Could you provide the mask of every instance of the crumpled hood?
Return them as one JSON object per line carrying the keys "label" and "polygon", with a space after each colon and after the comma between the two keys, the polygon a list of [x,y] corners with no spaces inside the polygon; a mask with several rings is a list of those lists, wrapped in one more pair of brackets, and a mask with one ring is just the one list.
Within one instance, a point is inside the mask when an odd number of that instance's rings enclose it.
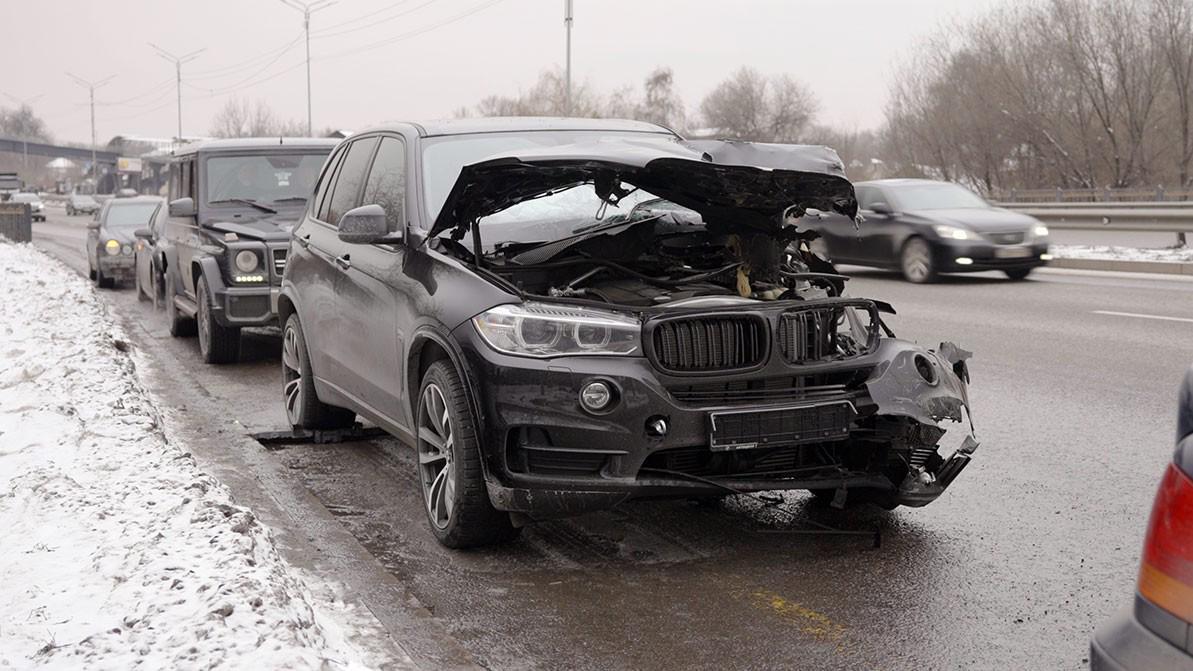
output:
{"label": "crumpled hood", "polygon": [[592,181],[601,195],[615,194],[620,181],[700,213],[706,221],[771,231],[781,225],[780,216],[792,204],[856,217],[857,203],[837,152],[822,146],[768,144],[728,141],[678,141],[668,138],[633,139],[620,137],[523,150],[497,156],[463,167],[432,228],[430,236],[455,228],[452,237],[460,239],[475,220],[561,188]]}
{"label": "crumpled hood", "polygon": [[964,208],[960,209],[920,210],[911,212],[933,223],[961,226],[979,233],[999,233],[1027,231],[1040,222],[1034,218],[1025,214],[999,208]]}
{"label": "crumpled hood", "polygon": [[227,233],[234,233],[241,238],[253,239],[270,242],[277,241],[288,241],[292,230],[296,223],[298,217],[282,212],[276,215],[270,215],[257,219],[246,219],[234,222],[220,221],[208,223],[207,227],[214,230]]}

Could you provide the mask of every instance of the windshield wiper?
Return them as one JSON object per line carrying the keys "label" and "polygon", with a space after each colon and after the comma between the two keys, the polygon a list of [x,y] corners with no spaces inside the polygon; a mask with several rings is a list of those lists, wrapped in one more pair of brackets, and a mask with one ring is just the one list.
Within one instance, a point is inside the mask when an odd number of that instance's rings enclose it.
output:
{"label": "windshield wiper", "polygon": [[277,210],[250,199],[242,198],[228,198],[209,202],[208,204],[211,205],[229,203],[236,203],[248,205],[267,213],[276,214]]}
{"label": "windshield wiper", "polygon": [[294,201],[306,202],[307,198],[302,196],[293,196],[289,197],[275,199],[271,202],[277,203],[288,202],[296,202]]}

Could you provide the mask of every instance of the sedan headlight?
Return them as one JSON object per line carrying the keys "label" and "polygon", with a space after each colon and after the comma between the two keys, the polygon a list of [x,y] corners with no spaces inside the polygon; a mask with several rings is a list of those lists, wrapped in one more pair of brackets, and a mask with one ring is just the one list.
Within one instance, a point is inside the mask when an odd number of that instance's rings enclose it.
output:
{"label": "sedan headlight", "polygon": [[121,250],[121,244],[117,240],[111,239],[106,242],[104,247],[107,254],[113,256],[119,255]]}
{"label": "sedan headlight", "polygon": [[500,305],[473,318],[473,323],[485,341],[496,350],[509,354],[542,358],[569,355],[629,355],[639,351],[642,326],[637,319],[616,313],[577,307],[529,302],[519,305]]}
{"label": "sedan headlight", "polygon": [[1038,224],[1032,228],[1032,232],[1035,238],[1043,238],[1049,236],[1049,230],[1046,226],[1042,224]]}
{"label": "sedan headlight", "polygon": [[943,238],[957,240],[968,240],[976,237],[972,231],[960,227],[949,225],[938,224],[933,226],[934,231]]}

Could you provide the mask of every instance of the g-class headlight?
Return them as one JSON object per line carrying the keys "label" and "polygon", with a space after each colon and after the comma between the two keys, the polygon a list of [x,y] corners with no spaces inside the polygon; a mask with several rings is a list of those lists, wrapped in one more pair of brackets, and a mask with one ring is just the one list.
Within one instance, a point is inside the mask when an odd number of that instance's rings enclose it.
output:
{"label": "g-class headlight", "polygon": [[578,307],[529,302],[519,305],[500,305],[474,317],[472,321],[484,340],[496,350],[508,354],[543,358],[568,355],[630,355],[640,350],[641,324],[634,318],[616,313]]}
{"label": "g-class headlight", "polygon": [[251,273],[257,269],[260,263],[258,255],[254,252],[249,250],[242,250],[236,253],[234,260],[236,268],[240,273],[246,274]]}

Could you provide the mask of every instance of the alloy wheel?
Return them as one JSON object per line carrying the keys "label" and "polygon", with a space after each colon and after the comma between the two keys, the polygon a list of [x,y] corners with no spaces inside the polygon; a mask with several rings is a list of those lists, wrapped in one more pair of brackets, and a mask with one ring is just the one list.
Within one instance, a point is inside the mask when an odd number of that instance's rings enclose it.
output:
{"label": "alloy wheel", "polygon": [[438,385],[432,383],[426,387],[420,400],[418,418],[417,454],[425,501],[430,519],[437,528],[444,529],[449,524],[454,506],[456,481],[453,456],[454,438],[453,424],[442,392]]}
{"label": "alloy wheel", "polygon": [[924,242],[914,239],[908,242],[903,254],[902,265],[904,274],[910,281],[919,283],[927,280],[932,275],[932,266],[931,251]]}
{"label": "alloy wheel", "polygon": [[288,420],[291,426],[298,426],[300,422],[300,415],[304,400],[303,395],[303,389],[302,368],[299,353],[298,333],[292,324],[287,324],[283,337],[282,361],[283,365],[283,387],[285,408]]}
{"label": "alloy wheel", "polygon": [[210,349],[210,335],[211,317],[209,307],[205,296],[201,293],[202,289],[201,287],[198,297],[198,312],[197,310],[198,332],[200,350],[205,356]]}

